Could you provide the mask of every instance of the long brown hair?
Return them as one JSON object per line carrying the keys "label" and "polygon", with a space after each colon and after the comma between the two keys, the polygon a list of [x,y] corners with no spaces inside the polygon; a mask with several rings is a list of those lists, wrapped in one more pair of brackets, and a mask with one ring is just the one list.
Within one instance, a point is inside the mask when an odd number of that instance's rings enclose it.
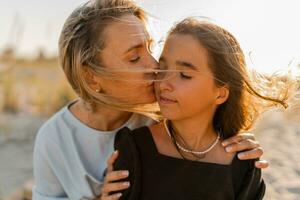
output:
{"label": "long brown hair", "polygon": [[208,51],[209,61],[209,66],[214,76],[216,85],[221,87],[225,85],[229,87],[229,96],[226,102],[220,105],[214,114],[213,123],[214,128],[221,133],[223,138],[227,138],[245,130],[249,130],[253,125],[258,116],[269,108],[279,105],[285,108],[288,106],[287,102],[292,83],[288,77],[283,78],[275,75],[270,77],[265,76],[256,72],[251,73],[247,70],[244,53],[235,37],[225,29],[217,25],[207,21],[203,21],[195,18],[187,18],[177,24],[170,30],[169,35],[174,34],[187,34],[193,36]]}

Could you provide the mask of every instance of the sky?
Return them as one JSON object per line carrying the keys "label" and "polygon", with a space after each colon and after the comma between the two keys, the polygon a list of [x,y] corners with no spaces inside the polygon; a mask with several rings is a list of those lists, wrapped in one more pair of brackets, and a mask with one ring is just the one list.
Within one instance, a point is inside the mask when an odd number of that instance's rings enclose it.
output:
{"label": "sky", "polygon": [[[240,43],[247,57],[249,67],[253,67],[257,70],[262,72],[271,73],[277,70],[286,68],[290,62],[294,63],[300,60],[300,28],[299,24],[300,14],[300,1],[296,0],[210,0],[138,0],[138,3],[154,17],[150,24],[150,30],[155,37],[161,38],[174,22],[189,16],[203,16],[208,17],[216,23],[224,27],[234,34]],[[57,43],[60,31],[65,20],[72,10],[86,1],[80,0],[22,0],[0,0],[1,5],[0,12],[0,51],[4,49],[7,45],[13,45],[17,46],[17,54],[24,56],[28,56],[35,57],[37,49],[44,48],[49,56],[57,54]]]}

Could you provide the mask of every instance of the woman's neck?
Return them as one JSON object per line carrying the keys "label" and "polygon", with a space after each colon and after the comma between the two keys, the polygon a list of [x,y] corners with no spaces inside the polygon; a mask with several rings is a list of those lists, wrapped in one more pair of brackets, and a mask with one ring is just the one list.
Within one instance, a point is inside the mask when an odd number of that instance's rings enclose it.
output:
{"label": "woman's neck", "polygon": [[92,110],[85,104],[83,100],[80,99],[76,102],[69,108],[72,113],[75,116],[82,122],[88,126],[94,129],[96,129],[102,131],[111,131],[120,127],[127,121],[129,120],[132,115],[132,113],[123,111],[115,110],[112,108],[107,107],[101,105],[97,106]]}
{"label": "woman's neck", "polygon": [[172,125],[175,130],[177,135],[175,136],[177,141],[178,141],[182,144],[184,143],[186,146],[194,150],[202,151],[212,144],[212,142],[216,140],[217,135],[213,127],[212,121],[213,120],[208,117],[203,117],[199,118],[178,120],[172,120]]}

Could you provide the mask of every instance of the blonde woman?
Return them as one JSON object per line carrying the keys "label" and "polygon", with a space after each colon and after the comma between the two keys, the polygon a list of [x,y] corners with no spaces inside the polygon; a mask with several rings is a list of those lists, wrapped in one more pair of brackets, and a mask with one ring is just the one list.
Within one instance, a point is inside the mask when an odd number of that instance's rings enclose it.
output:
{"label": "blonde woman", "polygon": [[[106,163],[113,151],[113,145],[116,132],[125,126],[132,129],[155,123],[152,119],[137,113],[144,113],[148,116],[156,116],[158,110],[153,89],[153,75],[152,71],[158,67],[156,60],[152,57],[149,49],[152,42],[145,25],[146,21],[145,12],[133,2],[129,0],[96,0],[85,4],[74,10],[65,23],[59,41],[59,55],[60,63],[71,86],[78,95],[78,99],[70,103],[59,111],[41,127],[37,136],[34,151],[34,175],[35,185],[33,191],[33,199],[95,199],[100,196],[106,167]],[[255,140],[252,134],[242,134],[230,138],[223,143],[233,152],[244,150],[249,150],[240,155],[241,159],[258,158],[263,154],[259,144]],[[117,188],[122,190],[130,186],[125,183],[108,184],[107,189]],[[117,180],[128,176],[127,171],[114,172],[112,178]],[[269,164],[264,161],[257,161],[257,168],[264,168]],[[120,198],[116,194],[113,198]]]}

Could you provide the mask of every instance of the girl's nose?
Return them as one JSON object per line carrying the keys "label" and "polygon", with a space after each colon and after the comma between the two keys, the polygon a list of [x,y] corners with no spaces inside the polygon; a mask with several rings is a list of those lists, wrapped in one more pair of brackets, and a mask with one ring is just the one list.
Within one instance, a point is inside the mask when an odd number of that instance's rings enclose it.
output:
{"label": "girl's nose", "polygon": [[158,79],[157,84],[158,86],[161,91],[173,91],[173,87],[170,81],[170,79],[165,79],[163,78],[159,80]]}

